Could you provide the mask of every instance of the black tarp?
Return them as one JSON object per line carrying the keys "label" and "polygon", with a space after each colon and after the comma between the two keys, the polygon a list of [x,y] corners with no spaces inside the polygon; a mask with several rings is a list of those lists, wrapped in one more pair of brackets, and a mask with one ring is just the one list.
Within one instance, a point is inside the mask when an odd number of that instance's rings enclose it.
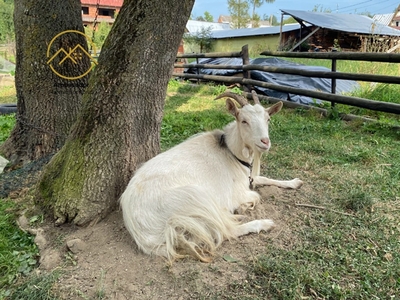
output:
{"label": "black tarp", "polygon": [[[297,75],[275,73],[271,73],[262,71],[252,70],[250,74],[251,79],[284,86],[331,93],[331,79],[324,78],[308,77]],[[250,60],[250,64],[256,65],[293,68],[311,71],[331,71],[328,68],[319,66],[308,66],[277,58],[258,58]],[[320,103],[320,100],[314,100],[306,96],[291,94],[277,91],[261,87],[256,87],[257,90],[265,95],[304,104],[309,104]],[[199,64],[232,65],[242,65],[242,58],[208,58],[199,60]],[[340,94],[352,91],[360,87],[356,81],[348,80],[336,80],[336,93]],[[200,69],[199,74],[230,76],[242,72],[241,70],[219,69]],[[196,74],[196,68],[185,69],[185,73]]]}

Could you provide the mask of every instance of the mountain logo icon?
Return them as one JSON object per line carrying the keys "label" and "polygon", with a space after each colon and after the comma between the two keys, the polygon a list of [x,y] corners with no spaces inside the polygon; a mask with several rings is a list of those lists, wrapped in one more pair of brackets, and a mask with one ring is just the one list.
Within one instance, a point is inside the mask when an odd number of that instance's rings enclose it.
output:
{"label": "mountain logo icon", "polygon": [[[83,77],[87,75],[97,63],[97,62],[87,50],[80,44],[75,45],[72,49],[70,46],[67,50],[62,47],[57,50],[54,54],[51,54],[52,51],[54,42],[63,35],[72,33],[77,34],[84,36],[87,41],[90,45],[92,49],[94,49],[93,53],[96,57],[96,49],[94,44],[88,36],[81,32],[76,30],[66,30],[56,35],[50,42],[47,49],[47,57],[48,59],[47,63],[53,72],[60,77],[69,80],[75,80]],[[81,64],[84,56],[89,57],[90,63],[89,67],[84,68],[81,74],[75,74],[71,76],[70,74],[62,74],[61,70],[63,64],[67,62],[78,65]],[[75,69],[79,70],[82,68],[77,68]]]}

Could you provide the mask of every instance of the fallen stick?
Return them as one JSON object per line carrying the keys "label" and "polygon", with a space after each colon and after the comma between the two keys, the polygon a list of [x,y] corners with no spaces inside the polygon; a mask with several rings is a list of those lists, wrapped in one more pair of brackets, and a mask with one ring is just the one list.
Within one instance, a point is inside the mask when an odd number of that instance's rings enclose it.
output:
{"label": "fallen stick", "polygon": [[355,215],[343,212],[338,211],[321,206],[317,206],[309,204],[295,203],[295,206],[302,207],[313,208],[317,209],[326,210],[336,213],[345,215],[347,216],[356,217]]}

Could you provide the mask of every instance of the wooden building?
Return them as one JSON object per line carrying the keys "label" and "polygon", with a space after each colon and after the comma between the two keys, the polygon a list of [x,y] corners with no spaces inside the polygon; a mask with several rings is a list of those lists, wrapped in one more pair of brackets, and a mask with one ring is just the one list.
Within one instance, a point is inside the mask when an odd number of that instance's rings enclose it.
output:
{"label": "wooden building", "polygon": [[373,52],[391,52],[396,50],[400,41],[400,31],[394,28],[375,21],[367,16],[354,14],[346,14],[324,13],[293,10],[281,10],[283,14],[289,15],[295,19],[301,26],[300,35],[296,38],[295,42],[289,51],[350,51]]}

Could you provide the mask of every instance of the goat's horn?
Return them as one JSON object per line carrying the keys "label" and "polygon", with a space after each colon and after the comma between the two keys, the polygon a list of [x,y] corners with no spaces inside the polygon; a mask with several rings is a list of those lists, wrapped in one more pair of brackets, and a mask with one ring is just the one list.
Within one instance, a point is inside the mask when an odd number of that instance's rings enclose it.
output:
{"label": "goat's horn", "polygon": [[261,104],[258,96],[255,90],[253,90],[251,91],[253,100],[255,104]]}
{"label": "goat's horn", "polygon": [[247,99],[240,95],[229,91],[226,91],[215,98],[215,100],[226,97],[230,97],[237,101],[242,107],[249,104],[247,100]]}

